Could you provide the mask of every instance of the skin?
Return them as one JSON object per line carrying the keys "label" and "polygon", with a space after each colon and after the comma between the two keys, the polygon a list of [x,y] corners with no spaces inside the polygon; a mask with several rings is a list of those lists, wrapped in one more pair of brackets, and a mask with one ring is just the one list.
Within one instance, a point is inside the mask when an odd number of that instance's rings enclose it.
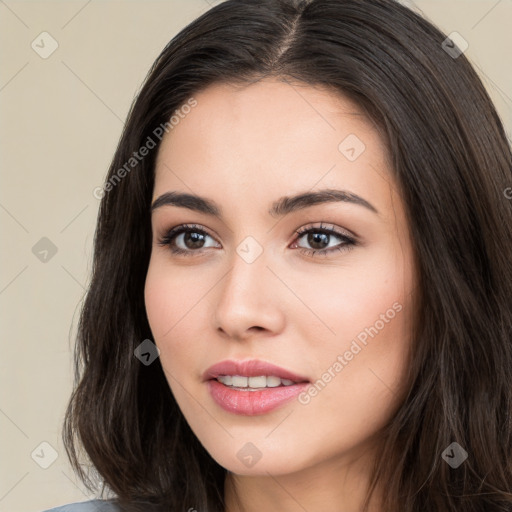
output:
{"label": "skin", "polygon": [[[387,149],[376,129],[355,104],[333,90],[269,78],[249,85],[214,84],[194,96],[198,103],[162,140],[156,163],[153,201],[166,191],[190,192],[215,201],[223,209],[223,219],[168,204],[152,211],[153,246],[145,287],[146,312],[168,383],[188,423],[211,456],[229,471],[225,487],[226,511],[292,511],[355,512],[361,510],[376,444],[375,436],[400,406],[409,355],[413,294],[416,278],[411,240],[404,207],[392,177]],[[212,399],[202,378],[203,371],[223,359],[262,359],[317,381],[330,367],[332,379],[305,405],[296,399],[271,412],[256,416],[241,416],[224,411]],[[378,214],[359,205],[345,202],[322,203],[276,218],[266,213],[272,202],[283,196],[326,188],[348,190],[362,197],[378,210]],[[309,256],[299,250],[329,248],[344,244],[335,234],[315,246],[306,233],[299,239],[295,231],[303,227],[319,227],[321,222],[340,231],[357,236],[358,243],[349,250]],[[191,256],[173,255],[169,246],[158,245],[159,237],[182,223],[196,223],[207,232],[202,248],[178,235],[173,244],[196,254]],[[338,372],[331,370],[338,356],[345,354],[358,334],[376,323],[396,302],[402,307],[367,344]],[[355,134],[367,148],[352,162],[337,147],[350,134]],[[264,251],[250,264],[237,253],[237,248],[248,235],[254,238]],[[249,441],[261,452],[261,460],[248,468],[236,454]],[[379,489],[369,510],[379,511]],[[241,501],[237,505],[233,488]]]}

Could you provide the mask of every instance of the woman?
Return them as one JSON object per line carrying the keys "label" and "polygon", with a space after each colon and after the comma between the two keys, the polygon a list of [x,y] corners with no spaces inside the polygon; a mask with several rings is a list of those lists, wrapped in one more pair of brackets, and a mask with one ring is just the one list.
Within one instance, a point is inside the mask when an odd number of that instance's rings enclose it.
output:
{"label": "woman", "polygon": [[77,385],[66,415],[64,438],[74,469],[88,483],[77,452],[81,445],[115,499],[53,509],[63,511],[101,510],[276,511],[512,511],[512,390],[509,379],[512,364],[512,205],[505,192],[512,184],[512,156],[503,126],[479,78],[457,46],[430,23],[393,0],[351,0],[271,1],[229,0],[208,11],[180,32],[159,55],[130,113],[101,195],[91,286],[82,311],[77,348]]}

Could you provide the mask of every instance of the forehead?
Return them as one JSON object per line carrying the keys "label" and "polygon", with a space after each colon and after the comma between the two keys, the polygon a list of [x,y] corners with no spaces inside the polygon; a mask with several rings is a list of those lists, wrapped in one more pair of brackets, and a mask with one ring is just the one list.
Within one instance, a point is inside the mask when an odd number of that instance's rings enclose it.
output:
{"label": "forehead", "polygon": [[252,199],[261,198],[264,208],[269,202],[269,196],[279,196],[297,191],[310,190],[318,184],[318,188],[348,188],[358,194],[368,196],[368,190],[379,186],[377,180],[389,185],[387,151],[375,127],[355,103],[338,93],[323,87],[268,79],[247,85],[213,84],[192,97],[198,102],[163,138],[157,157],[154,197],[171,189],[217,197],[220,201],[240,200],[240,194],[250,194]]}

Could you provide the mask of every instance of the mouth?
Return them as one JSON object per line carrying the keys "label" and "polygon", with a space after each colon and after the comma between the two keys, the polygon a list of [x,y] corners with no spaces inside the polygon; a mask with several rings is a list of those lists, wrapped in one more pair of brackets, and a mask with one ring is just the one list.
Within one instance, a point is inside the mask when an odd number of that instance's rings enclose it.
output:
{"label": "mouth", "polygon": [[278,366],[259,360],[240,361],[228,360],[219,363],[209,368],[203,375],[203,380],[207,385],[211,396],[216,404],[226,411],[235,414],[252,416],[269,412],[289,402],[294,398],[310,384],[310,380]]}
{"label": "mouth", "polygon": [[280,385],[289,385],[304,382],[310,382],[309,378],[297,374],[284,368],[262,360],[253,359],[251,360],[225,360],[215,364],[206,370],[203,374],[203,381],[217,379],[225,385],[243,388],[249,387],[253,388],[270,387],[276,387]]}
{"label": "mouth", "polygon": [[255,376],[231,375],[218,375],[215,380],[228,387],[242,391],[255,391],[267,388],[273,388],[293,385],[299,383],[299,382],[289,379],[283,378],[273,375],[265,376],[267,375]]}

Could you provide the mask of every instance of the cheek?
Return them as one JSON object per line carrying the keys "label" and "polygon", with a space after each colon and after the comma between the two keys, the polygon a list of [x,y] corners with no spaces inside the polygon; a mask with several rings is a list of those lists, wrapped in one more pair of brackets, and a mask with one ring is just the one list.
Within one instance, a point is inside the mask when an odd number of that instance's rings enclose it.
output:
{"label": "cheek", "polygon": [[204,293],[201,288],[194,285],[190,278],[190,269],[182,271],[172,268],[161,259],[152,257],[149,266],[146,278],[144,291],[146,312],[153,335],[157,342],[162,342],[166,339],[171,338],[175,333],[177,324],[182,326],[187,316]]}
{"label": "cheek", "polygon": [[317,388],[325,401],[334,404],[342,400],[345,406],[364,421],[363,404],[373,404],[365,413],[381,415],[388,404],[395,398],[406,373],[411,340],[412,294],[414,275],[407,255],[392,248],[384,248],[358,260],[358,270],[353,267],[337,281],[315,280],[317,290],[323,290],[322,294],[309,292],[309,303],[313,311],[319,311],[323,324],[329,326],[331,332],[326,334],[326,328],[320,331],[304,324],[304,339],[312,340],[311,353],[315,362],[315,376],[321,380]]}
{"label": "cheek", "polygon": [[205,325],[206,319],[203,315],[204,311],[201,307],[201,301],[206,293],[203,286],[193,286],[198,281],[190,279],[191,269],[185,269],[169,268],[165,261],[154,259],[150,261],[146,278],[144,291],[146,312],[154,341],[160,351],[160,359],[170,385],[174,385],[172,377],[181,379],[181,375],[195,368],[197,353],[198,347],[190,341],[199,338],[198,333],[193,331],[200,325]]}
{"label": "cheek", "polygon": [[293,288],[306,306],[315,314],[316,318],[308,314],[310,322],[297,321],[297,325],[310,326],[310,332],[305,333],[304,339],[315,340],[315,347],[323,346],[338,350],[345,343],[360,335],[364,342],[365,330],[376,324],[377,330],[388,332],[397,328],[405,314],[396,310],[405,308],[410,300],[413,278],[407,255],[397,252],[395,248],[383,244],[380,248],[356,253],[347,258],[345,267],[321,269],[307,279],[298,275],[293,283]]}
{"label": "cheek", "polygon": [[144,292],[146,312],[151,329],[156,342],[171,325],[169,321],[169,312],[173,311],[174,301],[171,294],[169,292],[165,278],[161,276],[155,268],[155,265],[150,264],[146,279]]}

